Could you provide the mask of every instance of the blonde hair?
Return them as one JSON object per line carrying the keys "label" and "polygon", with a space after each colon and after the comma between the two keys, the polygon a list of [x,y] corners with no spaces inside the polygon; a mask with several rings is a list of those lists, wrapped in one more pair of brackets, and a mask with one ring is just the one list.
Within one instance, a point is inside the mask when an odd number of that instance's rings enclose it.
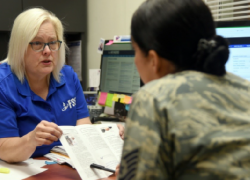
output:
{"label": "blonde hair", "polygon": [[40,27],[46,20],[52,23],[55,29],[57,36],[58,40],[62,41],[61,47],[59,51],[58,61],[57,65],[52,72],[53,76],[57,82],[60,82],[60,71],[65,63],[65,50],[67,47],[63,37],[64,30],[61,22],[53,13],[41,8],[33,8],[25,11],[18,15],[15,20],[12,29],[9,44],[7,58],[2,62],[7,62],[11,67],[12,72],[13,72],[23,84],[25,76],[25,69],[24,56],[27,50],[30,41],[34,39],[37,34]]}

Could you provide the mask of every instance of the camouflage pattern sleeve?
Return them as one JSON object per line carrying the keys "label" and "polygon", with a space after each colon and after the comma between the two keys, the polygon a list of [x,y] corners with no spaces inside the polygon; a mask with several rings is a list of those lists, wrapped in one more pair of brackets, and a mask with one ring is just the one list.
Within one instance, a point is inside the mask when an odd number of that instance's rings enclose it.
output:
{"label": "camouflage pattern sleeve", "polygon": [[[128,117],[126,121],[125,136],[124,146],[120,170],[119,179],[166,179],[164,180],[173,179],[167,174],[171,174],[171,154],[172,152],[170,147],[171,143],[170,139],[167,134],[167,119],[166,121],[167,114],[162,111],[159,111],[157,102],[147,91],[141,91],[134,96],[133,101],[131,105]],[[161,144],[163,140],[165,143]]]}
{"label": "camouflage pattern sleeve", "polygon": [[186,71],[165,77],[147,84],[135,94],[127,119],[125,133],[125,141],[121,163],[119,179],[154,179],[177,180],[250,180],[250,82],[231,74],[228,74],[222,77],[215,76],[193,71]]}

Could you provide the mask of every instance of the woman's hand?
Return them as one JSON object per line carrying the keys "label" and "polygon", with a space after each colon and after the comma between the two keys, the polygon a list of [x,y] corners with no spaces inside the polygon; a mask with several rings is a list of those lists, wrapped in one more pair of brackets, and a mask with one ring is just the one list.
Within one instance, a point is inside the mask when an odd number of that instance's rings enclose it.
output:
{"label": "woman's hand", "polygon": [[118,164],[116,168],[115,175],[118,176],[119,174],[120,164]]}
{"label": "woman's hand", "polygon": [[124,139],[124,126],[120,124],[117,124],[117,126],[119,130],[119,134],[122,139]]}
{"label": "woman's hand", "polygon": [[44,120],[40,122],[36,127],[30,134],[29,140],[33,143],[32,144],[36,146],[49,145],[56,141],[60,138],[62,134],[62,130],[58,127],[58,125],[52,122],[49,122]]}

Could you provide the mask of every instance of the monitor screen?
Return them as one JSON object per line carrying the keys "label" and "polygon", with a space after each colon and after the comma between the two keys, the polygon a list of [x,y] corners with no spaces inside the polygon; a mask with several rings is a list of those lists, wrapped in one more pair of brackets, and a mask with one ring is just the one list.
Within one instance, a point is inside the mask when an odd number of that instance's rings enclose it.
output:
{"label": "monitor screen", "polygon": [[115,43],[111,45],[105,45],[101,60],[101,72],[100,91],[105,92],[122,94],[126,94],[130,95],[134,93],[139,90],[141,84],[140,83],[140,77],[136,67],[134,63],[134,51],[132,47],[131,43]]}
{"label": "monitor screen", "polygon": [[216,25],[216,34],[222,36],[228,40],[229,44],[230,53],[229,58],[226,64],[226,70],[235,74],[245,79],[250,80],[250,21],[230,21],[226,22],[217,22]]}
{"label": "monitor screen", "polygon": [[88,106],[92,106],[96,105],[97,99],[97,92],[95,91],[85,91],[83,92],[84,94],[87,105]]}

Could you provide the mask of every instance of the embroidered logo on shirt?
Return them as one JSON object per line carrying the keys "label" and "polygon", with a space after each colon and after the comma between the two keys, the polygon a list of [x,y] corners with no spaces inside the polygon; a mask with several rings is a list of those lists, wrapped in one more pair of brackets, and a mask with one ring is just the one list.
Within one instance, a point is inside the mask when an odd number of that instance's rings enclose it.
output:
{"label": "embroidered logo on shirt", "polygon": [[65,104],[63,101],[63,107],[62,111],[66,111],[69,107],[70,109],[73,108],[75,105],[76,107],[76,97],[75,97],[71,99],[69,99]]}

